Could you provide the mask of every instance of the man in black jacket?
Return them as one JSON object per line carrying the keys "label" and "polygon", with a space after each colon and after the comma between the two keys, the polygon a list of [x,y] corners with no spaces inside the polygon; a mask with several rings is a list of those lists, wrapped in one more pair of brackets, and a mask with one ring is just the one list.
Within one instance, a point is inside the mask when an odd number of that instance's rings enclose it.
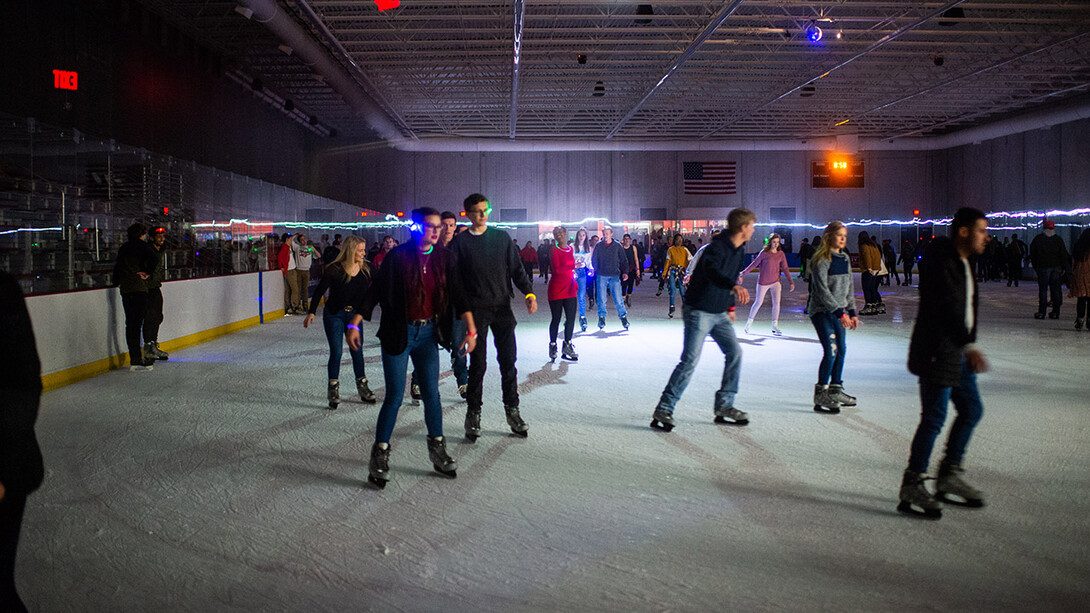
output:
{"label": "man in black jacket", "polygon": [[1049,299],[1051,299],[1051,310],[1048,314],[1049,319],[1059,319],[1063,295],[1061,284],[1062,273],[1067,267],[1070,258],[1063,239],[1056,235],[1054,222],[1046,219],[1043,223],[1043,233],[1034,238],[1030,246],[1030,258],[1037,275],[1039,290],[1039,308],[1033,317],[1044,320]]}
{"label": "man in black jacket", "polygon": [[15,562],[22,519],[28,495],[39,487],[43,478],[43,462],[34,431],[41,393],[40,362],[29,315],[21,290],[15,279],[0,270],[0,318],[5,333],[0,334],[0,393],[4,401],[0,405],[0,611],[28,611],[17,593],[14,578]]}
{"label": "man in black jacket", "polygon": [[953,401],[957,415],[950,432],[937,480],[937,498],[951,503],[976,507],[983,506],[983,494],[962,479],[961,462],[974,428],[982,416],[983,410],[975,375],[986,371],[988,366],[983,354],[975,348],[977,328],[977,285],[969,262],[970,256],[983,254],[988,239],[987,220],[983,212],[973,208],[962,208],[956,212],[951,225],[951,238],[937,238],[931,243],[920,262],[919,309],[910,344],[908,366],[911,373],[918,375],[922,409],[920,422],[912,442],[908,468],[904,471],[898,511],[934,519],[941,517],[942,503],[925,488],[924,481],[934,443],[943,426],[949,402]]}
{"label": "man in black jacket", "polygon": [[744,245],[752,236],[756,219],[751,211],[740,208],[730,211],[727,220],[728,229],[713,238],[697,263],[684,296],[683,316],[684,326],[684,338],[682,355],[667,384],[654,411],[651,427],[669,431],[674,427],[672,412],[687,386],[699,360],[705,339],[710,334],[724,353],[725,363],[721,386],[715,395],[714,413],[716,423],[748,424],[748,414],[733,407],[738,387],[741,363],[741,350],[733,329],[735,304],[747,304],[750,300],[748,291],[737,282],[745,254]]}
{"label": "man in black jacket", "polygon": [[125,331],[130,360],[130,370],[135,372],[151,370],[156,358],[150,355],[144,355],[141,343],[141,336],[148,307],[148,281],[155,267],[156,254],[147,243],[147,227],[141,223],[134,223],[127,230],[128,241],[119,248],[114,271],[114,276],[120,292],[125,316]]}
{"label": "man in black jacket", "polygon": [[475,193],[464,199],[464,208],[472,226],[454,238],[449,246],[455,257],[455,273],[464,293],[465,306],[473,315],[479,337],[470,358],[467,394],[466,438],[474,442],[480,434],[480,419],[483,400],[483,381],[486,369],[487,351],[487,336],[491,328],[500,369],[503,401],[508,424],[515,435],[528,436],[528,426],[520,416],[517,384],[515,327],[516,323],[511,307],[512,281],[524,296],[528,314],[534,314],[537,309],[536,297],[532,292],[532,282],[521,262],[518,249],[506,232],[486,226],[491,209],[487,197]]}

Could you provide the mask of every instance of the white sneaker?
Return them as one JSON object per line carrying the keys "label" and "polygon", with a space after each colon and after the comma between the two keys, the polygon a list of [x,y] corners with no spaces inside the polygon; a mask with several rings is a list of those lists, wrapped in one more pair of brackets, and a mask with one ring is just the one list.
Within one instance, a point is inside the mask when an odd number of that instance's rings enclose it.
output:
{"label": "white sneaker", "polygon": [[129,369],[130,372],[146,372],[154,370],[153,366],[136,365],[132,365]]}

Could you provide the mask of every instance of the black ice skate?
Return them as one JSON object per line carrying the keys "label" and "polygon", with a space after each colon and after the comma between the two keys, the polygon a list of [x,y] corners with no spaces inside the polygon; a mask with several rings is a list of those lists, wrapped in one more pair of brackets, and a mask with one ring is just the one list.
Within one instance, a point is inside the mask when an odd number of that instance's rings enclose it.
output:
{"label": "black ice skate", "polygon": [[831,399],[836,402],[845,407],[852,407],[856,406],[856,398],[845,393],[842,384],[831,384],[828,389]]}
{"label": "black ice skate", "polygon": [[937,498],[944,502],[964,507],[979,508],[984,506],[983,495],[981,491],[966,483],[961,476],[965,471],[959,466],[945,463],[940,466],[937,481]]}
{"label": "black ice skate", "polygon": [[830,386],[815,384],[813,403],[815,412],[831,414],[839,414],[841,403],[833,398],[830,392]]}
{"label": "black ice skate", "polygon": [[549,357],[551,361],[555,361],[558,355],[558,347],[556,341],[550,342],[549,347]]}
{"label": "black ice skate", "polygon": [[452,478],[456,478],[457,474],[456,470],[457,466],[456,461],[447,454],[444,437],[439,436],[437,437],[428,437],[427,442],[429,455],[429,459],[433,462],[433,466],[436,471],[444,475]]}
{"label": "black ice skate", "polygon": [[519,413],[519,408],[516,406],[505,407],[506,419],[511,429],[514,434],[523,437],[528,437],[528,426]]}
{"label": "black ice skate", "polygon": [[465,424],[465,436],[468,441],[475,442],[481,434],[481,429],[480,422],[481,414],[480,410],[468,410],[466,415]]}
{"label": "black ice skate", "polygon": [[389,444],[375,442],[372,447],[369,465],[369,471],[368,480],[380,489],[384,489],[389,479],[389,464],[390,448]]}
{"label": "black ice skate", "polygon": [[421,390],[419,385],[415,383],[411,383],[410,388],[410,395],[412,400],[414,404],[418,404],[422,397]]}
{"label": "black ice skate", "polygon": [[587,329],[587,325],[588,323],[586,318],[584,317],[580,317],[580,322],[581,332],[585,332]]}
{"label": "black ice skate", "polygon": [[672,413],[661,409],[656,409],[653,414],[650,427],[667,432],[671,432],[675,425]]}
{"label": "black ice skate", "polygon": [[942,503],[936,500],[927,489],[924,483],[926,475],[907,470],[905,470],[899,496],[900,500],[897,510],[902,513],[927,519],[940,519],[942,514]]}
{"label": "black ice skate", "polygon": [[626,330],[628,330],[630,326],[628,319],[627,321],[627,316],[623,316],[620,318],[623,326]]}
{"label": "black ice skate", "polygon": [[339,380],[335,379],[330,379],[328,382],[327,395],[329,409],[336,410],[340,402],[339,391]]}
{"label": "black ice skate", "polygon": [[675,306],[670,304],[669,308],[668,317],[673,319],[675,311]]}
{"label": "black ice skate", "polygon": [[718,408],[714,410],[715,417],[714,422],[719,424],[738,425],[740,426],[749,424],[748,414],[733,407],[726,407],[724,408]]}
{"label": "black ice skate", "polygon": [[158,342],[153,341],[145,343],[143,353],[144,356],[150,357],[156,360],[168,360],[170,355],[160,349]]}
{"label": "black ice skate", "polygon": [[578,355],[575,351],[574,346],[570,341],[564,341],[561,357],[565,360],[574,362],[578,361]]}
{"label": "black ice skate", "polygon": [[604,328],[606,324],[605,319],[604,317],[599,317],[598,320],[598,327],[600,330]]}
{"label": "black ice skate", "polygon": [[370,404],[375,404],[377,400],[373,392],[369,387],[367,377],[358,377],[356,380],[357,391],[362,402]]}

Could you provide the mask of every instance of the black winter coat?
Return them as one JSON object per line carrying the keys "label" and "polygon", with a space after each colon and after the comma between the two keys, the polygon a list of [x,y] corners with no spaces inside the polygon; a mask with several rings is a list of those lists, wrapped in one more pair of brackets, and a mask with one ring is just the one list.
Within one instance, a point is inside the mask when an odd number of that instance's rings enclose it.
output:
{"label": "black winter coat", "polygon": [[42,385],[40,375],[41,369],[31,322],[23,295],[15,278],[0,270],[0,328],[4,331],[0,338],[0,391],[3,399],[0,403],[0,481],[11,494],[27,494],[38,488],[43,478],[43,463],[34,428],[38,413]]}
{"label": "black winter coat", "polygon": [[958,386],[965,345],[976,340],[978,297],[975,278],[968,276],[974,287],[972,308],[974,325],[972,330],[967,330],[965,324],[966,284],[967,280],[965,268],[951,240],[945,236],[934,240],[924,253],[919,265],[919,308],[910,343],[908,370],[930,384],[948,387]]}
{"label": "black winter coat", "polygon": [[[408,318],[407,297],[410,266],[416,265],[413,251],[417,246],[411,241],[388,252],[376,274],[362,302],[354,307],[366,320],[371,321],[375,305],[381,306],[381,317],[377,336],[380,340],[383,352],[390,355],[402,354],[407,346],[407,334]],[[446,273],[445,300],[433,299],[433,306],[436,313],[438,343],[445,349],[451,349],[453,316],[460,316],[467,310],[463,306],[465,302],[455,275],[453,254],[446,248],[435,246],[428,265]]]}

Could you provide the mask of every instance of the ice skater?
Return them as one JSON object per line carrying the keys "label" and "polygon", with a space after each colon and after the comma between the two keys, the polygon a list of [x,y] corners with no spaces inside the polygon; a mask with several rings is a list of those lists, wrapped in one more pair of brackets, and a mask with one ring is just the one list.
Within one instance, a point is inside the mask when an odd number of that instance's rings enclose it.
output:
{"label": "ice skater", "polygon": [[1076,311],[1075,330],[1082,330],[1087,322],[1088,311],[1090,311],[1090,228],[1083,231],[1073,247],[1073,264],[1071,278],[1069,285],[1069,297],[1076,299]]}
{"label": "ice skater", "polygon": [[[409,242],[388,252],[362,302],[354,306],[355,311],[347,335],[350,348],[357,351],[361,348],[359,321],[364,318],[370,319],[375,305],[381,305],[381,317],[377,335],[380,339],[386,393],[378,418],[369,464],[369,481],[382,489],[389,478],[390,441],[403,398],[409,359],[413,362],[422,389],[429,459],[438,473],[456,478],[456,463],[447,452],[443,435],[442,412],[438,381],[439,372],[438,345],[448,348],[454,346],[471,352],[474,348],[477,334],[472,313],[464,309],[454,268],[454,259],[450,251],[437,245],[441,228],[440,213],[431,207],[412,210],[412,237]],[[466,332],[462,339],[451,338],[455,310],[465,324]]]}
{"label": "ice skater", "polygon": [[842,406],[856,406],[856,398],[844,393],[842,376],[846,352],[846,329],[857,329],[859,322],[855,307],[853,276],[849,257],[844,251],[847,240],[847,230],[843,223],[835,220],[827,226],[823,233],[820,244],[810,261],[810,318],[823,349],[823,357],[818,368],[818,380],[814,390],[814,412],[837,414]]}
{"label": "ice skater", "polygon": [[673,371],[653,413],[651,427],[669,432],[674,427],[673,412],[688,384],[699,360],[705,339],[710,334],[724,353],[725,363],[720,387],[715,395],[714,408],[715,422],[742,425],[748,424],[748,415],[733,406],[738,389],[741,366],[741,349],[734,332],[735,304],[747,304],[750,298],[746,289],[737,282],[744,255],[744,245],[752,237],[756,216],[748,209],[736,208],[727,215],[727,232],[722,232],[710,241],[692,275],[683,305],[684,337],[681,359]]}
{"label": "ice skater", "polygon": [[561,316],[564,316],[564,339],[561,357],[569,361],[579,361],[572,342],[576,309],[576,297],[578,293],[578,285],[576,281],[575,262],[573,247],[569,245],[567,231],[562,225],[552,229],[555,243],[547,255],[553,275],[548,282],[547,292],[551,313],[549,355],[551,360],[555,361],[557,354],[557,339]]}
{"label": "ice skater", "polygon": [[[910,372],[918,376],[921,404],[921,419],[912,441],[908,466],[903,475],[897,511],[933,519],[941,518],[942,501],[973,507],[983,506],[983,493],[963,480],[962,461],[971,436],[984,411],[977,386],[976,375],[989,369],[984,355],[976,349],[978,296],[976,279],[971,269],[970,257],[983,254],[988,237],[986,216],[981,210],[965,207],[956,212],[951,223],[950,238],[937,238],[931,244],[920,261],[919,278],[919,308],[910,343],[908,364]],[[936,487],[937,496],[932,496],[924,484],[934,443],[944,425],[948,404],[952,400],[957,414],[949,434],[944,457],[939,468]]]}
{"label": "ice skater", "polygon": [[681,234],[674,234],[672,245],[667,251],[665,261],[660,278],[667,280],[669,296],[669,304],[668,317],[673,318],[675,311],[675,291],[684,301],[684,279],[686,271],[693,256],[683,245],[683,238]]}
{"label": "ice skater", "polygon": [[623,247],[613,239],[613,229],[606,226],[603,230],[603,239],[594,246],[592,256],[592,267],[595,271],[597,284],[597,303],[598,325],[599,329],[604,329],[605,324],[607,293],[612,295],[615,307],[624,329],[628,329],[627,310],[624,304],[621,287],[621,282],[627,279],[628,260]]}
{"label": "ice skater", "polygon": [[789,282],[790,292],[794,291],[795,285],[788,266],[785,253],[780,249],[781,238],[777,233],[772,233],[762,249],[750,264],[739,274],[739,283],[743,282],[744,275],[756,268],[760,268],[759,273],[756,297],[751,308],[743,331],[748,334],[751,326],[762,305],[766,294],[771,293],[772,299],[772,322],[771,331],[774,336],[783,336],[778,324],[780,312],[782,286],[779,278],[781,274],[785,275]]}
{"label": "ice skater", "polygon": [[[345,335],[348,326],[355,313],[355,305],[361,304],[370,286],[371,270],[366,261],[366,245],[363,239],[350,235],[344,242],[336,258],[327,266],[310,302],[308,312],[303,321],[303,327],[307,328],[314,320],[318,305],[327,289],[330,293],[323,310],[323,326],[330,350],[327,366],[327,399],[329,408],[336,410],[340,402],[340,392],[339,375]],[[362,402],[372,404],[377,402],[366,376],[362,347],[355,349],[350,347],[349,351],[352,362],[357,391]]]}
{"label": "ice skater", "polygon": [[591,249],[589,245],[587,231],[583,228],[578,228],[573,246],[576,277],[578,288],[577,300],[578,304],[579,320],[581,331],[585,332],[587,328],[586,311],[588,300],[588,290],[593,289],[593,272],[590,267],[591,261]]}
{"label": "ice skater", "polygon": [[488,227],[488,218],[492,210],[486,197],[476,192],[465,199],[463,205],[472,225],[469,230],[456,236],[450,245],[458,264],[455,275],[466,301],[465,307],[472,311],[480,336],[471,352],[465,426],[466,438],[472,442],[480,436],[480,423],[483,400],[483,383],[487,361],[487,335],[491,329],[500,370],[503,401],[507,422],[513,433],[519,436],[528,436],[528,426],[520,414],[516,364],[517,352],[515,332],[516,321],[511,306],[513,282],[523,295],[527,312],[532,315],[537,309],[537,300],[532,291],[531,279],[522,265],[516,245],[504,230]]}
{"label": "ice skater", "polygon": [[131,372],[145,372],[153,369],[156,358],[152,355],[144,355],[141,337],[147,312],[148,292],[147,282],[153,271],[156,260],[156,254],[146,242],[147,236],[147,227],[141,223],[135,223],[127,228],[128,241],[119,247],[114,272],[114,278],[119,287],[125,316],[125,333],[129,356]]}
{"label": "ice skater", "polygon": [[155,257],[155,263],[147,281],[148,293],[148,303],[143,326],[143,355],[158,360],[169,360],[169,354],[159,348],[158,337],[159,329],[164,319],[164,302],[161,287],[166,278],[166,260],[165,251],[166,229],[158,226],[149,233],[149,242]]}

